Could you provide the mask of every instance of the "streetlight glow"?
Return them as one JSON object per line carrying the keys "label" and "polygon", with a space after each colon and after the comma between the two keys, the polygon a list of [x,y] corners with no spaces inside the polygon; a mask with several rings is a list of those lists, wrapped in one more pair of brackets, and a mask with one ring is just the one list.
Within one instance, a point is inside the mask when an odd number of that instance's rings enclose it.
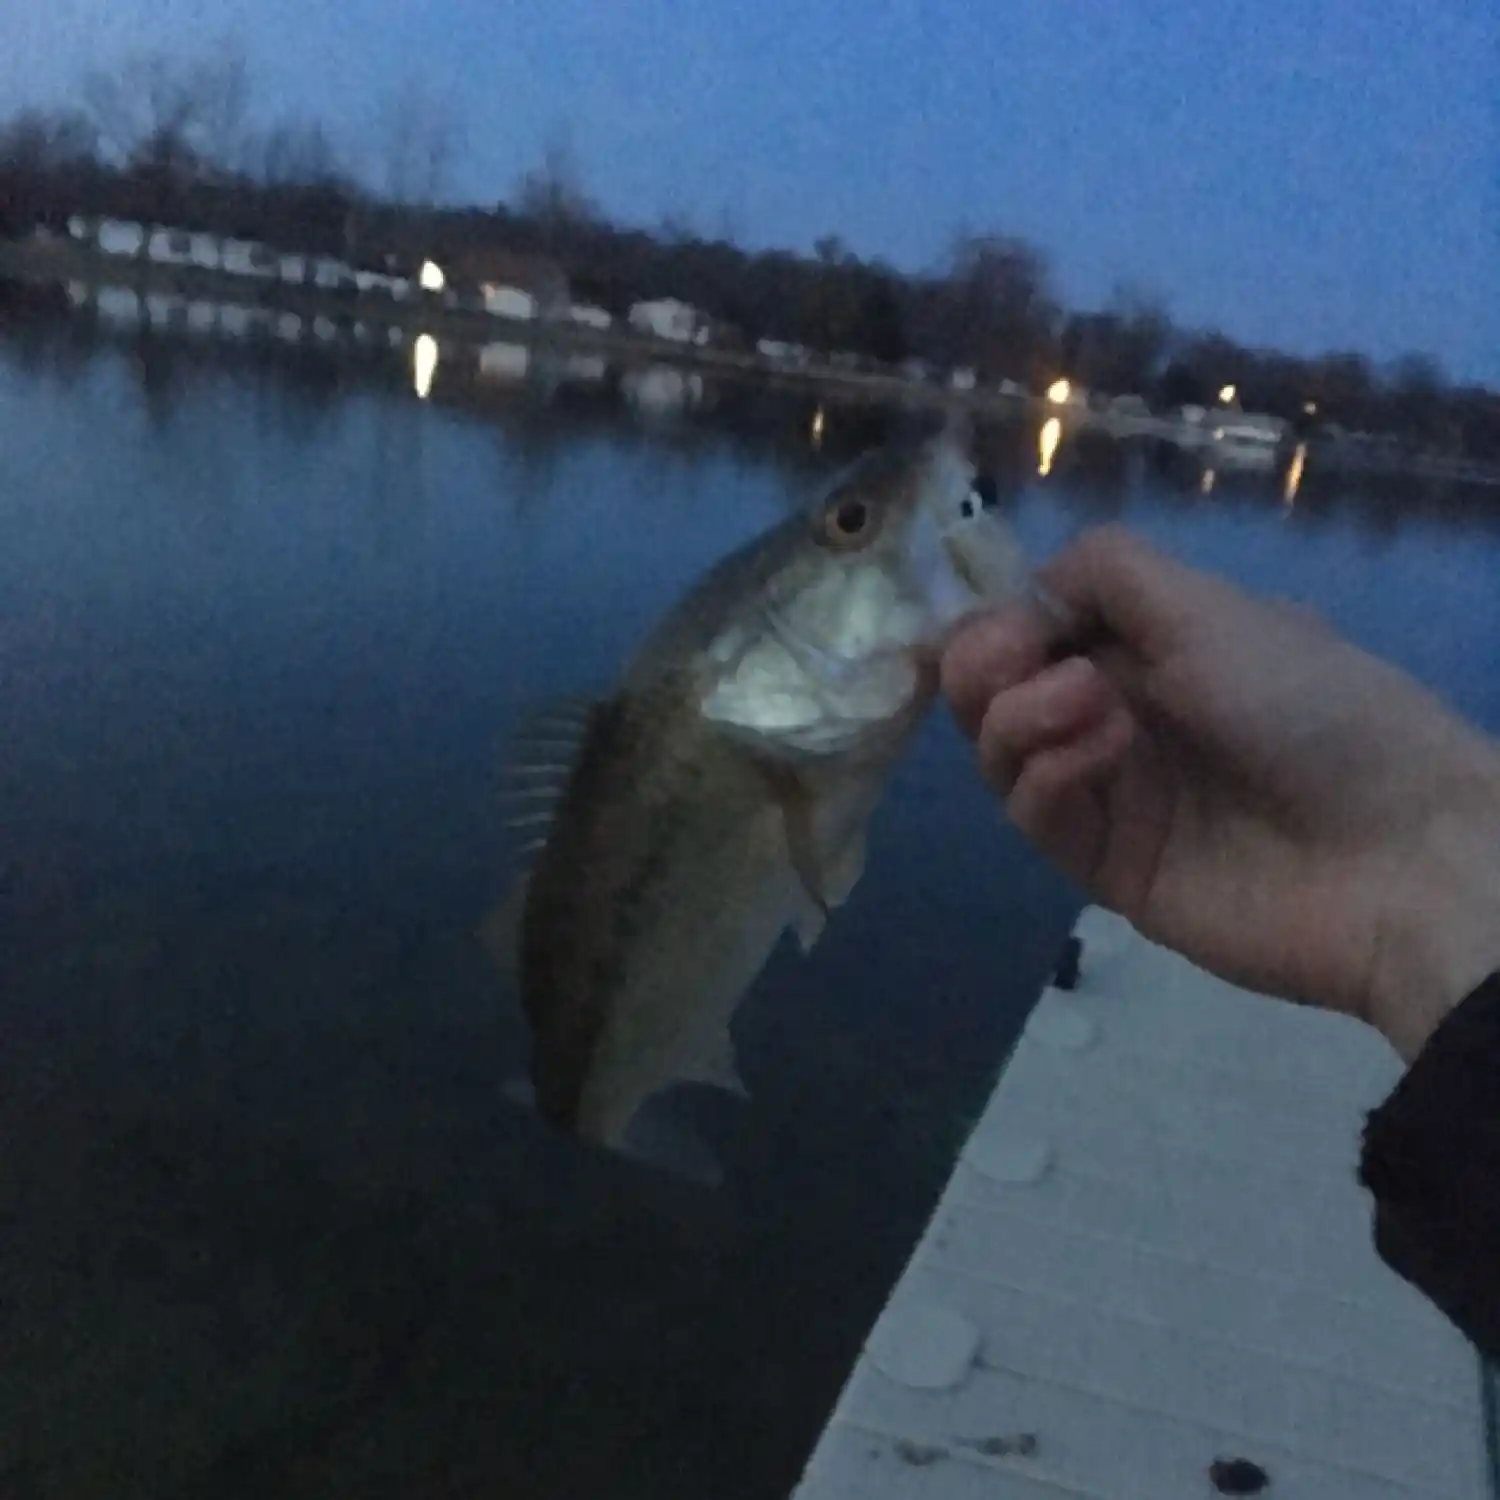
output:
{"label": "streetlight glow", "polygon": [[1066,378],[1059,378],[1050,385],[1047,392],[1048,400],[1055,404],[1061,405],[1067,402],[1071,393],[1071,384]]}

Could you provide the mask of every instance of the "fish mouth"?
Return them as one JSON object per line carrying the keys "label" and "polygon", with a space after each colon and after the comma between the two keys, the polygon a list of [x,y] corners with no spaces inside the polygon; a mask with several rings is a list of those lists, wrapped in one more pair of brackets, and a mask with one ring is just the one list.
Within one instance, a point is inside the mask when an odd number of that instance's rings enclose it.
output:
{"label": "fish mouth", "polygon": [[985,593],[984,581],[963,549],[953,536],[943,537],[943,549],[949,565],[959,580],[973,596],[976,607],[983,598]]}

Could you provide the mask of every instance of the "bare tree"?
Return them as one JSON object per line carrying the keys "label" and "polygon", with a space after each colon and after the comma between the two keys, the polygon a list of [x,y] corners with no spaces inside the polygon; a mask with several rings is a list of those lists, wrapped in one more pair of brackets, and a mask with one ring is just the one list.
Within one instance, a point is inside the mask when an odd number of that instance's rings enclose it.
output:
{"label": "bare tree", "polygon": [[51,172],[93,160],[98,151],[98,133],[89,117],[79,109],[25,108],[0,125],[0,165],[11,171],[33,175]]}
{"label": "bare tree", "polygon": [[[523,174],[516,187],[515,205],[519,213],[537,223],[548,241],[566,226],[592,222],[598,218],[598,209],[582,187],[580,169],[570,136],[564,131],[557,131],[547,140],[540,163]],[[692,238],[692,231],[684,221],[673,230],[681,229],[681,238]]]}
{"label": "bare tree", "polygon": [[395,202],[432,206],[446,192],[463,145],[463,130],[450,100],[409,79],[386,96],[382,109],[382,136],[385,158],[385,184],[388,197]]}
{"label": "bare tree", "polygon": [[259,144],[259,176],[269,185],[343,185],[350,179],[338,152],[321,122],[303,119],[287,119],[269,128]]}
{"label": "bare tree", "polygon": [[237,164],[250,97],[249,73],[242,54],[227,46],[206,57],[183,59],[164,54],[139,54],[126,59],[115,69],[92,71],[83,83],[84,104],[105,150],[120,166],[148,167],[178,175],[199,175],[209,170],[226,171]]}

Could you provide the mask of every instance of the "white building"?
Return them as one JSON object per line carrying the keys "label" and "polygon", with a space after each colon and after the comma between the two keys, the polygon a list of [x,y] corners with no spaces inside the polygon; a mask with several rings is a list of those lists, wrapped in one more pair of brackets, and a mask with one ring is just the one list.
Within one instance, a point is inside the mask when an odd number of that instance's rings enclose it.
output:
{"label": "white building", "polygon": [[105,219],[98,224],[97,242],[101,251],[107,254],[133,256],[140,254],[145,234],[143,226],[136,222]]}
{"label": "white building", "polygon": [[709,335],[707,323],[697,309],[676,299],[666,298],[636,303],[630,308],[628,319],[631,327],[637,331],[678,342],[706,343]]}
{"label": "white building", "polygon": [[971,391],[975,389],[977,382],[976,372],[972,368],[966,367],[958,367],[951,371],[949,377],[950,388],[956,391]]}
{"label": "white building", "polygon": [[347,285],[354,284],[354,274],[351,268],[342,262],[328,257],[317,257],[313,264],[313,276],[316,286],[327,289],[335,289]]}
{"label": "white building", "polygon": [[480,286],[486,312],[495,316],[521,320],[531,320],[537,317],[538,305],[536,297],[529,292],[510,285],[486,283]]}
{"label": "white building", "polygon": [[756,349],[763,357],[784,363],[801,364],[806,363],[810,357],[810,351],[801,345],[785,341],[764,338],[757,341]]}
{"label": "white building", "polygon": [[193,238],[187,231],[176,229],[156,228],[151,231],[147,249],[147,256],[154,261],[166,264],[189,264],[191,260]]}
{"label": "white building", "polygon": [[188,259],[192,264],[215,269],[219,268],[221,257],[221,242],[217,236],[204,233],[193,233],[189,236]]}
{"label": "white building", "polygon": [[226,239],[222,245],[223,269],[233,274],[256,276],[269,276],[274,266],[275,260],[274,253],[264,246],[254,242],[236,239]]}
{"label": "white building", "polygon": [[395,300],[402,300],[410,294],[413,285],[407,280],[399,276],[363,270],[353,272],[354,283],[361,293],[372,293],[388,296]]}
{"label": "white building", "polygon": [[1281,444],[1288,430],[1286,423],[1273,415],[1225,409],[1213,412],[1210,437],[1209,462],[1221,470],[1267,471],[1275,466]]}
{"label": "white building", "polygon": [[583,326],[602,330],[610,328],[613,319],[605,309],[595,306],[583,304],[575,304],[570,307],[569,315],[572,321]]}

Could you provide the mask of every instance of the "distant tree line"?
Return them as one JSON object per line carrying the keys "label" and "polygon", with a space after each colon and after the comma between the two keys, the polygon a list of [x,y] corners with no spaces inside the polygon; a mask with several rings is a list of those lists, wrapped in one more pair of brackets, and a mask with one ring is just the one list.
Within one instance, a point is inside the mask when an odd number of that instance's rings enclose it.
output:
{"label": "distant tree line", "polygon": [[0,125],[0,230],[63,223],[70,214],[107,215],[249,239],[372,265],[386,256],[452,258],[483,249],[548,260],[563,269],[577,298],[599,303],[619,316],[640,298],[677,297],[710,315],[723,342],[781,341],[851,361],[891,364],[921,359],[938,379],[966,367],[985,385],[1008,379],[1038,390],[1060,374],[1101,395],[1139,394],[1156,408],[1212,403],[1222,386],[1233,384],[1244,408],[1271,412],[1305,428],[1322,423],[1387,434],[1401,443],[1500,463],[1500,396],[1479,387],[1450,385],[1433,359],[1414,353],[1381,370],[1357,351],[1308,358],[1241,345],[1220,332],[1178,329],[1156,298],[1123,287],[1097,312],[1067,311],[1056,299],[1045,257],[1029,243],[1000,233],[962,233],[939,268],[916,274],[856,253],[834,234],[817,241],[812,254],[744,249],[726,233],[710,237],[671,221],[652,229],[615,222],[588,194],[566,140],[554,141],[505,199],[489,207],[452,207],[443,202],[463,150],[463,133],[447,99],[407,84],[384,99],[374,137],[383,160],[356,172],[317,119],[296,115],[258,124],[251,110],[251,83],[242,57],[225,49],[203,57],[140,56],[86,77],[73,107],[23,109]]}

